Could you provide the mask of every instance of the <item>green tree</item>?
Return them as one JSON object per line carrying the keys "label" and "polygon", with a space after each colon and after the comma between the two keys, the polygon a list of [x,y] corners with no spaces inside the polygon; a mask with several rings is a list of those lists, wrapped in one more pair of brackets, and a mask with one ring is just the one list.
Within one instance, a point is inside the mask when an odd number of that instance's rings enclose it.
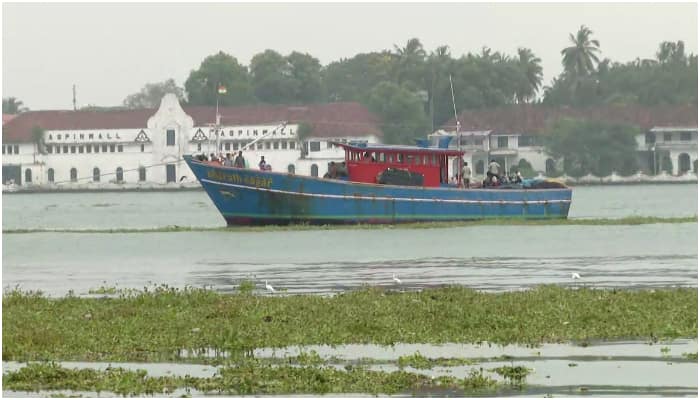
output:
{"label": "green tree", "polygon": [[521,80],[516,92],[516,96],[518,103],[528,102],[530,100],[534,99],[542,83],[543,76],[543,72],[541,64],[541,59],[535,56],[530,48],[518,48],[518,57],[517,62],[519,69],[524,76],[524,80]]}
{"label": "green tree", "polygon": [[[249,76],[246,67],[239,64],[235,58],[223,52],[220,52],[205,58],[198,69],[192,71],[185,83],[185,88],[188,98],[188,105],[215,105],[218,97],[220,105],[242,105],[256,103],[251,89]],[[218,94],[217,89],[220,84],[227,88],[226,94]]]}
{"label": "green tree", "polygon": [[322,70],[322,81],[327,100],[332,102],[345,101],[357,101],[367,104],[371,90],[381,81],[393,81],[394,57],[387,51],[382,52],[366,53],[358,54],[351,58],[338,61],[331,63]]}
{"label": "green tree", "polygon": [[394,74],[396,81],[399,85],[404,85],[412,90],[417,90],[423,87],[423,80],[422,78],[424,74],[426,53],[418,37],[408,40],[404,47],[394,46],[396,62],[393,66],[397,69]]}
{"label": "green tree", "polygon": [[2,98],[2,114],[18,114],[23,112],[28,111],[28,108],[24,106],[22,101],[14,97]]}
{"label": "green tree", "polygon": [[608,176],[614,171],[622,175],[629,175],[637,171],[636,144],[635,135],[639,134],[639,129],[629,125],[563,118],[557,121],[550,127],[545,145],[546,151],[557,159],[564,158],[564,170],[568,175],[577,177],[591,173],[598,176]]}
{"label": "green tree", "polygon": [[126,97],[122,104],[127,108],[132,109],[155,108],[159,106],[161,100],[165,94],[170,93],[175,94],[180,101],[184,103],[184,90],[176,84],[172,78],[165,81],[157,83],[148,83],[137,93],[132,94]]}
{"label": "green tree", "polygon": [[599,61],[597,54],[600,52],[600,45],[598,40],[590,39],[593,32],[587,27],[582,25],[575,36],[571,33],[569,37],[572,46],[565,48],[561,51],[562,57],[562,62],[565,72],[579,78],[584,77],[595,71],[596,65]]}
{"label": "green tree", "polygon": [[665,41],[659,45],[659,49],[656,54],[658,61],[663,64],[674,63],[680,63],[684,64],[687,62],[687,58],[685,54],[685,47],[683,41],[677,41],[676,43]]}
{"label": "green tree", "polygon": [[415,138],[425,136],[429,127],[422,103],[412,92],[392,82],[381,82],[371,91],[369,102],[369,108],[381,118],[384,143],[400,143],[407,144],[412,143]]}
{"label": "green tree", "polygon": [[35,149],[36,149],[35,153],[44,154],[44,130],[40,126],[34,125],[31,130],[32,138],[35,145]]}
{"label": "green tree", "polygon": [[250,68],[254,93],[257,99],[265,103],[276,104],[284,104],[294,102],[296,93],[300,91],[300,85],[293,75],[293,66],[285,57],[273,50],[267,50],[257,54],[252,58]]}
{"label": "green tree", "polygon": [[295,102],[306,103],[318,102],[321,98],[322,94],[321,64],[319,60],[307,54],[294,51],[285,58],[291,66],[291,75],[297,82],[297,91],[294,95]]}

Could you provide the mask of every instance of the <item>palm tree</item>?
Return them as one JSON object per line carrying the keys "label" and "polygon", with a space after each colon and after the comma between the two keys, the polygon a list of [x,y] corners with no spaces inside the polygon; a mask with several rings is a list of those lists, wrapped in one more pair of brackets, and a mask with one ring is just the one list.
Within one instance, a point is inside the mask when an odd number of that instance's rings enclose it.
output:
{"label": "palm tree", "polygon": [[23,101],[19,100],[14,97],[7,98],[3,98],[2,103],[2,114],[18,114],[24,112],[28,110],[27,108],[23,106]]}
{"label": "palm tree", "polygon": [[670,62],[679,63],[684,63],[687,59],[685,55],[684,41],[679,41],[675,43],[664,41],[659,46],[659,50],[656,54],[658,61],[663,64],[672,63]]}
{"label": "palm tree", "polygon": [[572,34],[569,36],[572,46],[565,48],[561,51],[562,57],[562,63],[566,72],[578,80],[594,72],[599,59],[596,53],[600,53],[600,45],[598,40],[590,38],[593,33],[588,27],[582,25],[575,36]]}
{"label": "palm tree", "polygon": [[543,70],[541,65],[541,59],[534,55],[531,49],[523,48],[518,48],[518,56],[517,63],[519,68],[524,75],[528,85],[519,89],[516,95],[518,103],[525,102],[535,97],[536,93],[541,86],[543,77]]}
{"label": "palm tree", "polygon": [[402,48],[396,45],[394,47],[395,52],[394,54],[398,61],[396,75],[397,79],[397,83],[401,84],[407,76],[410,77],[415,70],[425,61],[426,53],[419,39],[413,38],[407,41],[406,45]]}

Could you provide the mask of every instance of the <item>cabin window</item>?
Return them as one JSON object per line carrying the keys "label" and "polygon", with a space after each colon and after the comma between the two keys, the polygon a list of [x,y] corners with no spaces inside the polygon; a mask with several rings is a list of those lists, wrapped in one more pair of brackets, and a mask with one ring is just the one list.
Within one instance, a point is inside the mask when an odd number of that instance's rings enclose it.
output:
{"label": "cabin window", "polygon": [[311,141],[313,142],[309,142],[311,152],[315,152],[320,151],[320,142],[318,141]]}
{"label": "cabin window", "polygon": [[421,158],[418,154],[418,156],[414,156],[414,162],[416,165],[420,165],[421,163]]}
{"label": "cabin window", "polygon": [[405,161],[405,155],[401,153],[397,154],[397,162],[400,163],[404,163]]}
{"label": "cabin window", "polygon": [[432,159],[431,164],[434,165],[438,165],[437,155],[432,155]]}
{"label": "cabin window", "polygon": [[384,153],[378,153],[378,160],[383,163],[386,162],[386,154]]}
{"label": "cabin window", "polygon": [[389,163],[393,163],[393,154],[388,154],[387,157],[387,159]]}

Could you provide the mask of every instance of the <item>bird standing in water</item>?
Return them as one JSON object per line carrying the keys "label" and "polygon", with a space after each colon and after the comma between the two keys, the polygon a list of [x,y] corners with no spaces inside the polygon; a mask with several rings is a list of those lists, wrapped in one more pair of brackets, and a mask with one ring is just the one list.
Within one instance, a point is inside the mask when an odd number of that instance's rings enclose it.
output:
{"label": "bird standing in water", "polygon": [[269,291],[273,293],[277,291],[269,284],[268,283],[267,279],[265,282],[265,288]]}
{"label": "bird standing in water", "polygon": [[403,282],[395,275],[397,274],[393,274],[392,276],[392,280],[397,284],[401,284]]}

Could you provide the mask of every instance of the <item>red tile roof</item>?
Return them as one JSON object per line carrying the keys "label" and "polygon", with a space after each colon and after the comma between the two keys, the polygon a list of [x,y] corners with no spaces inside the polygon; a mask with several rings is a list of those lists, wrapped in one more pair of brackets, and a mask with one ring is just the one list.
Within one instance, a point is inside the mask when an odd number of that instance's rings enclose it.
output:
{"label": "red tile roof", "polygon": [[2,114],[2,123],[3,125],[7,122],[11,120],[17,116],[14,114]]}
{"label": "red tile roof", "polygon": [[[493,130],[495,134],[506,133],[543,134],[548,124],[562,117],[577,118],[611,122],[633,124],[644,130],[657,126],[670,126],[697,127],[698,115],[698,110],[696,105],[678,106],[658,106],[654,107],[636,106],[615,106],[582,108],[552,107],[524,104],[481,110],[471,110],[462,112],[459,117],[462,130]],[[455,120],[451,119],[443,126],[448,127],[455,127]]]}
{"label": "red tile roof", "polygon": [[[221,124],[225,125],[246,124],[260,124],[287,121],[291,123],[308,122],[313,128],[312,135],[318,137],[347,137],[371,135],[382,136],[379,126],[379,119],[360,103],[330,103],[304,106],[252,106],[219,108],[219,112],[222,116]],[[138,110],[96,111],[31,111],[25,112],[3,125],[3,142],[32,142],[31,130],[35,125],[47,130],[127,129],[146,128],[148,119],[155,113],[156,109],[140,109]],[[182,108],[195,120],[195,126],[203,126],[215,122],[215,107],[194,106]]]}

